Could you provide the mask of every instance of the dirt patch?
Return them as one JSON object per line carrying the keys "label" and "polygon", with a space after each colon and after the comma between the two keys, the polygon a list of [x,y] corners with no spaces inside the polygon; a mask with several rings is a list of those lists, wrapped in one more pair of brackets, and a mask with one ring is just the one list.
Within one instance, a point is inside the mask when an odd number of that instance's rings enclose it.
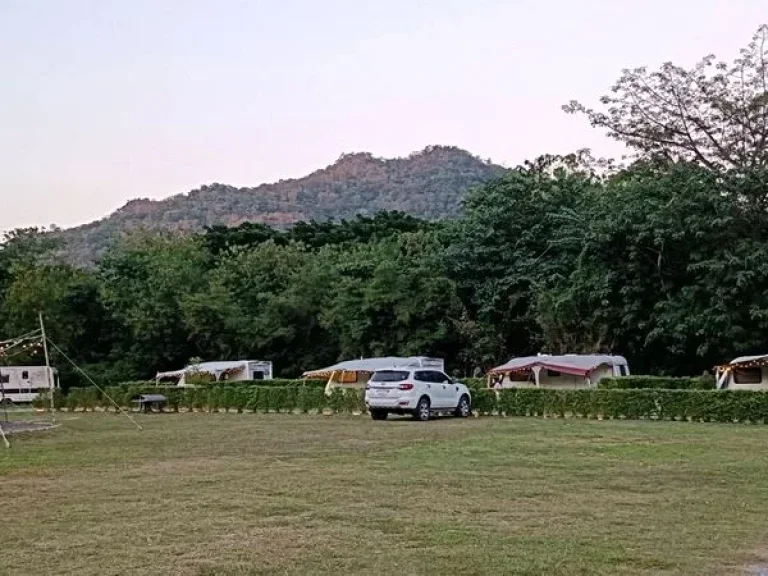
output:
{"label": "dirt patch", "polygon": [[21,433],[49,430],[59,425],[48,422],[35,422],[13,421],[8,422],[0,422],[0,425],[6,435]]}

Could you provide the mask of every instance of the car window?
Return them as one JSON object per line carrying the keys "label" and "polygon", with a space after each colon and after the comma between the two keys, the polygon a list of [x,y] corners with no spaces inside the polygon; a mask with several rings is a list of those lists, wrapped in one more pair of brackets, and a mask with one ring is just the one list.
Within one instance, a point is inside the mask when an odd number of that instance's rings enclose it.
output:
{"label": "car window", "polygon": [[414,378],[419,381],[424,382],[432,382],[433,380],[431,379],[429,371],[416,371],[414,374]]}
{"label": "car window", "polygon": [[400,382],[408,378],[409,373],[408,371],[386,370],[382,370],[374,373],[371,379],[372,382]]}
{"label": "car window", "polygon": [[438,377],[438,382],[443,383],[447,382],[450,383],[451,381],[450,377],[445,374],[446,373],[440,372],[435,372],[437,379]]}

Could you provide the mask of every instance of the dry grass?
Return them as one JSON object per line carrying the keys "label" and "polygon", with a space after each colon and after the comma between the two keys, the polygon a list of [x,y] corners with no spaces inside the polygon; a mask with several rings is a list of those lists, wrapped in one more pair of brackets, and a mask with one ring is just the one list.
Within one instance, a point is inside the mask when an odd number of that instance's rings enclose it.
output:
{"label": "dry grass", "polygon": [[768,428],[701,424],[515,419],[442,420],[424,424],[405,421],[373,422],[365,418],[273,415],[187,414],[143,417],[144,432],[137,432],[121,417],[102,414],[67,415],[54,431],[12,438],[12,450],[0,453],[1,488],[0,573],[15,574],[345,574],[373,573],[394,574],[458,573],[467,574],[655,574],[732,573],[760,562],[768,539],[768,454],[764,449]]}

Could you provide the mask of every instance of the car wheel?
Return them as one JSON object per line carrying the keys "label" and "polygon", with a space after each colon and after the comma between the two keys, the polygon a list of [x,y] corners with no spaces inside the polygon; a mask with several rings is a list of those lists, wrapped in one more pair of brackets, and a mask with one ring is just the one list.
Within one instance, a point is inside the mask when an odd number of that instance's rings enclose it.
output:
{"label": "car wheel", "polygon": [[430,409],[431,407],[429,398],[423,395],[420,399],[414,412],[414,418],[421,421],[425,421],[429,420],[430,416]]}
{"label": "car wheel", "polygon": [[455,412],[455,416],[458,417],[465,418],[469,416],[471,412],[471,409],[469,399],[467,395],[462,395],[460,399]]}
{"label": "car wheel", "polygon": [[372,419],[377,421],[386,420],[388,415],[386,411],[383,410],[373,409],[369,411]]}

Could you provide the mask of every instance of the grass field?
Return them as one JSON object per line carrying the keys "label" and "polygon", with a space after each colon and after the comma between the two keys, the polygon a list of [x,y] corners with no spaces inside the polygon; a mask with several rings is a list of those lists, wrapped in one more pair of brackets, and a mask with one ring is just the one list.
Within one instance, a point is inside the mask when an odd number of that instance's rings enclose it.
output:
{"label": "grass field", "polygon": [[674,423],[484,418],[464,420],[373,422],[364,417],[212,414],[149,415],[140,419],[146,430],[138,432],[122,417],[102,414],[63,414],[60,428],[37,435],[11,437],[12,449],[0,453],[0,574],[366,574],[657,574],[748,573],[768,564],[768,427]]}

